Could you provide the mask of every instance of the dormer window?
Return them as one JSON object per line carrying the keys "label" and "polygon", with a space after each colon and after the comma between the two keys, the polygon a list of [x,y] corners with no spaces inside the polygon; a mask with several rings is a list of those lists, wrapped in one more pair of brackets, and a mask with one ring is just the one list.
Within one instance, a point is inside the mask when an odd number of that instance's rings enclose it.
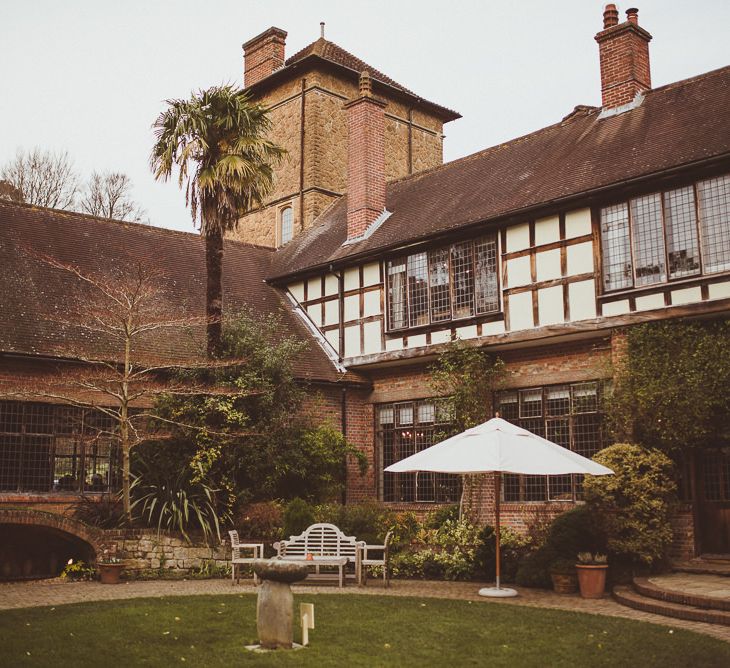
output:
{"label": "dormer window", "polygon": [[280,245],[283,245],[289,242],[293,237],[293,210],[292,206],[286,206],[280,210],[279,233]]}
{"label": "dormer window", "polygon": [[473,240],[397,258],[387,262],[388,327],[390,331],[441,323],[499,312],[499,300],[497,270],[497,236],[493,234]]}

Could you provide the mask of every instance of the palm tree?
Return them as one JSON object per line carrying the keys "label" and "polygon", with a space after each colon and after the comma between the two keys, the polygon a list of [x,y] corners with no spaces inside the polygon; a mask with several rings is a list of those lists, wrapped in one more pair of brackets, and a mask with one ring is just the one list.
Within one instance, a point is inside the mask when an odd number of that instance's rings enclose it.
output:
{"label": "palm tree", "polygon": [[185,188],[186,198],[194,223],[198,225],[205,240],[207,283],[206,291],[207,349],[209,357],[219,356],[221,347],[223,237],[225,233],[235,228],[241,214],[261,204],[273,186],[273,168],[283,156],[284,150],[265,138],[271,124],[265,107],[251,101],[249,92],[227,84],[200,91],[187,100],[167,100],[168,109],[159,115],[153,126],[157,138],[149,160],[156,180],[168,180],[175,165],[179,168],[178,185]]}

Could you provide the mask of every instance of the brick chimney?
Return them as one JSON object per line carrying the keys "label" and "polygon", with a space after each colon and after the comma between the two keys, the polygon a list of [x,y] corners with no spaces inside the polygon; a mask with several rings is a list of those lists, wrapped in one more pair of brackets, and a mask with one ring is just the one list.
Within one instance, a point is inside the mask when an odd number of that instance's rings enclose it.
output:
{"label": "brick chimney", "polygon": [[244,86],[248,87],[263,79],[284,66],[285,60],[285,43],[287,32],[279,28],[272,27],[243,44],[244,58]]}
{"label": "brick chimney", "polygon": [[615,4],[606,4],[603,16],[605,28],[595,36],[599,46],[602,95],[602,106],[607,109],[618,107],[631,102],[637,94],[651,89],[649,50],[649,42],[653,37],[638,24],[638,9],[632,7],[626,11],[627,20],[619,25],[619,14]]}
{"label": "brick chimney", "polygon": [[365,71],[360,74],[359,96],[346,104],[348,128],[347,205],[347,240],[360,236],[385,210],[384,110],[386,103],[372,96],[372,84],[369,72]]}

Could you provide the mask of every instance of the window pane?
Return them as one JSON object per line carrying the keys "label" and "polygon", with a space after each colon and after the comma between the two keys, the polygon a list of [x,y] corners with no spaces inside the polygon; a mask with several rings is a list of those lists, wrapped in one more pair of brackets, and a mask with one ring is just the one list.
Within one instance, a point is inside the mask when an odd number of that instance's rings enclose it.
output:
{"label": "window pane", "polygon": [[625,203],[601,209],[601,226],[603,261],[603,271],[604,289],[608,291],[632,286],[632,275],[631,252],[630,246],[628,209]]}
{"label": "window pane", "polygon": [[498,402],[499,408],[502,418],[508,421],[515,421],[519,418],[518,397],[517,392],[503,392],[499,394]]}
{"label": "window pane", "polygon": [[694,191],[691,186],[664,193],[664,212],[668,250],[669,274],[672,278],[692,275],[700,272],[699,249],[697,230]]}
{"label": "window pane", "polygon": [[472,251],[473,247],[472,242],[465,242],[452,246],[451,253],[452,286],[453,302],[453,318],[462,318],[474,315],[474,280]]}
{"label": "window pane", "polygon": [[281,243],[284,244],[290,241],[293,237],[293,211],[292,207],[286,207],[281,212]]}
{"label": "window pane", "polygon": [[570,413],[570,387],[566,385],[564,386],[554,386],[546,389],[545,394],[546,410],[546,414],[553,416],[566,415]]}
{"label": "window pane", "polygon": [[519,414],[521,418],[528,418],[542,415],[542,389],[534,389],[530,390],[522,390],[519,392],[520,400],[520,407]]}
{"label": "window pane", "polygon": [[475,244],[475,281],[476,313],[481,314],[499,310],[499,304],[497,284],[497,250],[496,235],[478,240]]}
{"label": "window pane", "polygon": [[388,289],[389,323],[390,329],[398,329],[406,327],[408,323],[407,319],[406,304],[406,262],[404,258],[399,260],[388,262],[387,268],[388,280]]}
{"label": "window pane", "polygon": [[662,215],[661,200],[659,194],[654,194],[631,200],[632,229],[633,235],[635,269],[636,277],[636,286],[646,285],[666,280],[665,251],[662,223]]}
{"label": "window pane", "polygon": [[408,277],[408,300],[410,311],[410,327],[428,324],[428,276],[427,253],[419,253],[408,257],[407,263]]}
{"label": "window pane", "polygon": [[699,182],[697,186],[705,271],[709,272],[730,271],[730,175]]}
{"label": "window pane", "polygon": [[598,384],[594,382],[575,384],[571,387],[572,393],[572,409],[574,413],[579,413],[594,412],[598,410]]}
{"label": "window pane", "polygon": [[451,306],[450,287],[449,264],[448,260],[449,254],[448,249],[438,249],[429,253],[429,270],[430,286],[431,308],[431,322],[441,322],[451,319]]}
{"label": "window pane", "polygon": [[14,491],[19,489],[20,485],[20,466],[22,447],[22,437],[19,435],[8,435],[0,434],[0,490],[9,491]]}
{"label": "window pane", "polygon": [[602,449],[602,422],[600,414],[594,413],[592,414],[583,414],[575,416],[573,424],[573,447],[574,451],[583,456],[591,458]]}
{"label": "window pane", "polygon": [[502,477],[502,481],[503,501],[520,501],[520,484],[521,476],[514,474],[504,474]]}

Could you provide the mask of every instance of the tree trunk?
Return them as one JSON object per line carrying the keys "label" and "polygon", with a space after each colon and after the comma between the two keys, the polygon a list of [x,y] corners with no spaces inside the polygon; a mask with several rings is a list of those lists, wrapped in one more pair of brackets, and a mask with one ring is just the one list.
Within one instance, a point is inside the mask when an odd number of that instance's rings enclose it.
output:
{"label": "tree trunk", "polygon": [[216,358],[220,356],[222,347],[222,291],[223,236],[221,230],[209,225],[205,240],[206,264],[206,316],[208,320],[206,329],[207,341],[207,353],[209,358]]}
{"label": "tree trunk", "polygon": [[130,493],[130,453],[128,447],[123,447],[122,485],[123,489],[123,507],[124,513],[128,526],[132,525]]}

